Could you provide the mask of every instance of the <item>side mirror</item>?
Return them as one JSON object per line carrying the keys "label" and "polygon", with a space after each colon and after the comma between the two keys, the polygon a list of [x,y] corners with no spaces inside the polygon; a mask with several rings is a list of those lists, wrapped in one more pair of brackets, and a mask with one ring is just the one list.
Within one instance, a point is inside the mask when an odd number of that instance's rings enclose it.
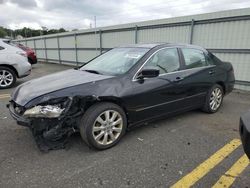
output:
{"label": "side mirror", "polygon": [[140,79],[147,78],[151,78],[159,76],[159,72],[160,73],[158,69],[145,69],[143,70],[139,73],[139,74],[137,78]]}

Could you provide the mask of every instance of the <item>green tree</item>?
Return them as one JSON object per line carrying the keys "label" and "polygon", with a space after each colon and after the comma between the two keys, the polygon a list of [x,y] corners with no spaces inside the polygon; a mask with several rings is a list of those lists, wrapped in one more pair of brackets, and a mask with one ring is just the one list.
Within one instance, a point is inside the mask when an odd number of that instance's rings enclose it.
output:
{"label": "green tree", "polygon": [[60,28],[58,31],[58,33],[66,32],[67,31],[63,28]]}
{"label": "green tree", "polygon": [[3,27],[0,27],[0,38],[3,38],[7,36],[7,32],[5,31]]}
{"label": "green tree", "polygon": [[45,27],[43,27],[47,29],[40,30],[36,30],[29,28],[25,27],[21,29],[12,30],[10,29],[5,28],[1,26],[0,27],[0,38],[2,38],[6,36],[13,37],[15,38],[16,36],[20,35],[24,37],[33,37],[42,35],[53,34],[58,33],[65,32],[67,31],[63,28],[57,29],[51,29],[49,30]]}

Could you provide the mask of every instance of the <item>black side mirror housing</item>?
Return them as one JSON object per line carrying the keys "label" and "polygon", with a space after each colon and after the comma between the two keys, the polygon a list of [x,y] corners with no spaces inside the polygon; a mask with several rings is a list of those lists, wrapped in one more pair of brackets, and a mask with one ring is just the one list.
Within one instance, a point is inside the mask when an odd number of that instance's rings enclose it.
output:
{"label": "black side mirror housing", "polygon": [[241,116],[240,121],[240,128],[239,128],[242,144],[245,152],[249,159],[250,159],[250,122],[249,124],[250,120],[250,112],[247,113]]}
{"label": "black side mirror housing", "polygon": [[158,69],[144,69],[139,73],[138,78],[138,79],[149,78],[153,78],[159,76],[159,72],[160,73]]}

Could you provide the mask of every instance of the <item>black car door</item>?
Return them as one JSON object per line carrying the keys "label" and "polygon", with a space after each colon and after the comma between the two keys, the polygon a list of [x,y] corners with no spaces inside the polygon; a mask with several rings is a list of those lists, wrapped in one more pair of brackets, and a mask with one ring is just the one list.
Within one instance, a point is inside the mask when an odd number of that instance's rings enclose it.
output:
{"label": "black car door", "polygon": [[[132,93],[131,95],[127,96],[125,100],[129,115],[130,121],[135,122],[171,113],[188,108],[185,102],[189,88],[183,85],[182,78],[185,73],[182,69],[179,53],[177,48],[171,48],[167,47],[169,48],[164,48],[157,51],[152,55],[138,71],[131,82],[131,86],[128,92]],[[160,70],[160,75],[154,78],[136,79],[142,69],[153,69],[151,68]]]}
{"label": "black car door", "polygon": [[188,103],[195,106],[203,105],[204,104],[206,95],[208,91],[213,85],[216,81],[217,75],[219,73],[216,66],[210,62],[208,60],[204,51],[199,49],[184,47],[182,48],[181,49],[181,54],[183,58],[185,66],[184,71],[183,77],[182,84],[189,88],[187,94]]}

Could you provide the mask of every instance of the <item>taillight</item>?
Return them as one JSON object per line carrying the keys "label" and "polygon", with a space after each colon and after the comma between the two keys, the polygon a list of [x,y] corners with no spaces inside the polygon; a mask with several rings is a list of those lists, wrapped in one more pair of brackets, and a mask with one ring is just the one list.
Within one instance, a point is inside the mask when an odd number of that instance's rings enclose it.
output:
{"label": "taillight", "polygon": [[17,51],[16,53],[19,55],[26,57],[27,57],[27,53],[22,51]]}

